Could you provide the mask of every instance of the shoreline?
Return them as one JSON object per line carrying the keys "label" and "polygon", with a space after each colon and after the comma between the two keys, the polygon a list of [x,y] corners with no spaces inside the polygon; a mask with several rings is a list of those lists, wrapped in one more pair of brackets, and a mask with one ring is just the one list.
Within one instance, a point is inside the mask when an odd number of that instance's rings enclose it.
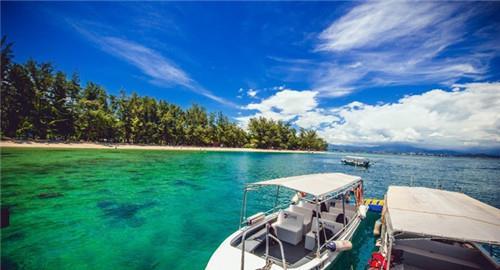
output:
{"label": "shoreline", "polygon": [[292,153],[315,154],[326,153],[326,151],[287,150],[260,149],[250,148],[209,147],[195,146],[172,146],[150,145],[119,144],[83,142],[46,142],[24,141],[14,141],[2,140],[0,143],[0,148],[37,148],[60,149],[105,149],[128,150],[152,150],[175,151],[199,151],[222,152],[251,152],[274,153]]}

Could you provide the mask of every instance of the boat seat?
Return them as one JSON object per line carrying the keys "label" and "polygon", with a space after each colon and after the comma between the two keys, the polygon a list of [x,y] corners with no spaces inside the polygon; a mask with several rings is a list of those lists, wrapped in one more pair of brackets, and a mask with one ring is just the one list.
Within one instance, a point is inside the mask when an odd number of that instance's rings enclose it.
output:
{"label": "boat seat", "polygon": [[[312,221],[311,229],[305,236],[305,238],[304,247],[309,250],[313,250],[315,249],[317,240],[316,239],[316,234],[318,231],[318,227],[316,224],[317,219],[315,216]],[[337,234],[343,227],[343,224],[332,221],[331,221],[324,219],[319,219],[318,222],[322,223],[325,229],[329,230],[332,234],[333,235]]]}
{"label": "boat seat", "polygon": [[[331,222],[335,222],[340,223],[342,224],[342,220],[341,215],[343,213],[322,212],[320,217]],[[351,219],[351,218],[347,216],[346,219],[346,225]]]}
{"label": "boat seat", "polygon": [[272,224],[277,236],[280,240],[288,243],[293,245],[297,245],[302,239],[303,235],[303,231],[304,215],[296,213],[286,210],[279,212],[278,217],[276,222]]}
{"label": "boat seat", "polygon": [[[340,200],[334,199],[336,200],[331,200],[329,204],[330,206],[329,211],[332,209],[338,209],[342,210],[342,200]],[[352,204],[345,203],[345,209],[351,211],[355,212],[356,210],[356,206]]]}
{"label": "boat seat", "polygon": [[305,201],[299,201],[298,206],[311,210],[316,210],[316,205]]}
{"label": "boat seat", "polygon": [[[342,209],[338,209],[333,207],[329,209],[331,210],[327,212],[322,212],[322,214],[326,213],[331,215],[334,216],[335,216],[335,221],[338,216],[338,215],[343,213]],[[354,211],[348,210],[346,207],[345,212],[346,216],[348,220],[350,220],[354,217],[355,217],[356,212]]]}
{"label": "boat seat", "polygon": [[296,213],[301,214],[304,216],[303,228],[303,232],[308,232],[311,228],[311,226],[313,211],[310,209],[296,205],[292,205],[289,207],[289,211]]}
{"label": "boat seat", "polygon": [[[321,217],[318,221],[323,223],[324,227],[330,231],[334,234],[335,234],[340,231],[343,227],[343,224],[330,220],[322,218]],[[316,217],[314,217],[312,221],[311,229],[311,233],[312,231],[314,233],[318,231],[318,229],[316,225]]]}
{"label": "boat seat", "polygon": [[[316,211],[317,209],[317,205],[309,202],[301,201],[298,204],[298,206],[309,209],[309,210]],[[322,211],[328,211],[328,206],[327,202],[325,202],[320,205],[321,212]]]}

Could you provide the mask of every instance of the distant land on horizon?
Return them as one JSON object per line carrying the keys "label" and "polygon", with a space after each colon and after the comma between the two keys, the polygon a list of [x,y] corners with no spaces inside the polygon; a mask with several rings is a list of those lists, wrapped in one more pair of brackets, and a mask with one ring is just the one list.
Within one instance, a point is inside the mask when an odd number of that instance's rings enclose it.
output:
{"label": "distant land on horizon", "polygon": [[428,149],[417,147],[407,144],[390,144],[374,146],[363,146],[345,145],[341,145],[329,144],[328,151],[349,152],[369,153],[384,154],[386,153],[391,154],[420,155],[445,156],[454,156],[477,157],[483,157],[500,158],[500,149],[477,149],[475,150],[471,149],[459,151],[460,150],[440,149]]}

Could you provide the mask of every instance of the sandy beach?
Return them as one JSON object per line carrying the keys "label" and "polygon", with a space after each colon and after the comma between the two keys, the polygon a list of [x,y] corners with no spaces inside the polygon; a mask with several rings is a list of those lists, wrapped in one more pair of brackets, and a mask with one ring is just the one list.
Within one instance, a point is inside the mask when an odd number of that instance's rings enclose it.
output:
{"label": "sandy beach", "polygon": [[109,149],[132,150],[154,150],[177,151],[208,151],[231,152],[258,152],[281,153],[326,153],[319,151],[288,150],[257,149],[247,148],[236,148],[214,147],[181,146],[171,146],[149,145],[119,144],[103,143],[81,142],[46,142],[24,141],[17,141],[7,140],[5,141],[0,141],[0,148],[8,147],[25,148],[50,148],[83,149]]}

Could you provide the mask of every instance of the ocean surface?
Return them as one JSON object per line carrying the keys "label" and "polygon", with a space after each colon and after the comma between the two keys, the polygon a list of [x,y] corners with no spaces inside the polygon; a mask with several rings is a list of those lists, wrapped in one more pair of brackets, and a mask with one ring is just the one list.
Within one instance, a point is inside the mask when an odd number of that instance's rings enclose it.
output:
{"label": "ocean surface", "polygon": [[[10,207],[10,227],[1,229],[1,251],[2,269],[204,269],[212,253],[224,239],[238,227],[243,184],[278,177],[323,172],[341,172],[361,176],[365,182],[365,197],[381,198],[389,185],[408,185],[434,187],[463,192],[496,207],[500,207],[500,159],[449,157],[435,157],[365,154],[376,163],[368,170],[340,164],[341,153],[312,154],[243,153],[119,150],[6,149],[1,150],[1,205]],[[371,214],[364,222],[353,240],[355,248],[343,254],[332,269],[364,269],[374,246],[372,227],[377,215]],[[249,213],[273,204],[273,192],[259,192],[249,194]],[[289,200],[288,194],[284,194],[279,200]]]}

